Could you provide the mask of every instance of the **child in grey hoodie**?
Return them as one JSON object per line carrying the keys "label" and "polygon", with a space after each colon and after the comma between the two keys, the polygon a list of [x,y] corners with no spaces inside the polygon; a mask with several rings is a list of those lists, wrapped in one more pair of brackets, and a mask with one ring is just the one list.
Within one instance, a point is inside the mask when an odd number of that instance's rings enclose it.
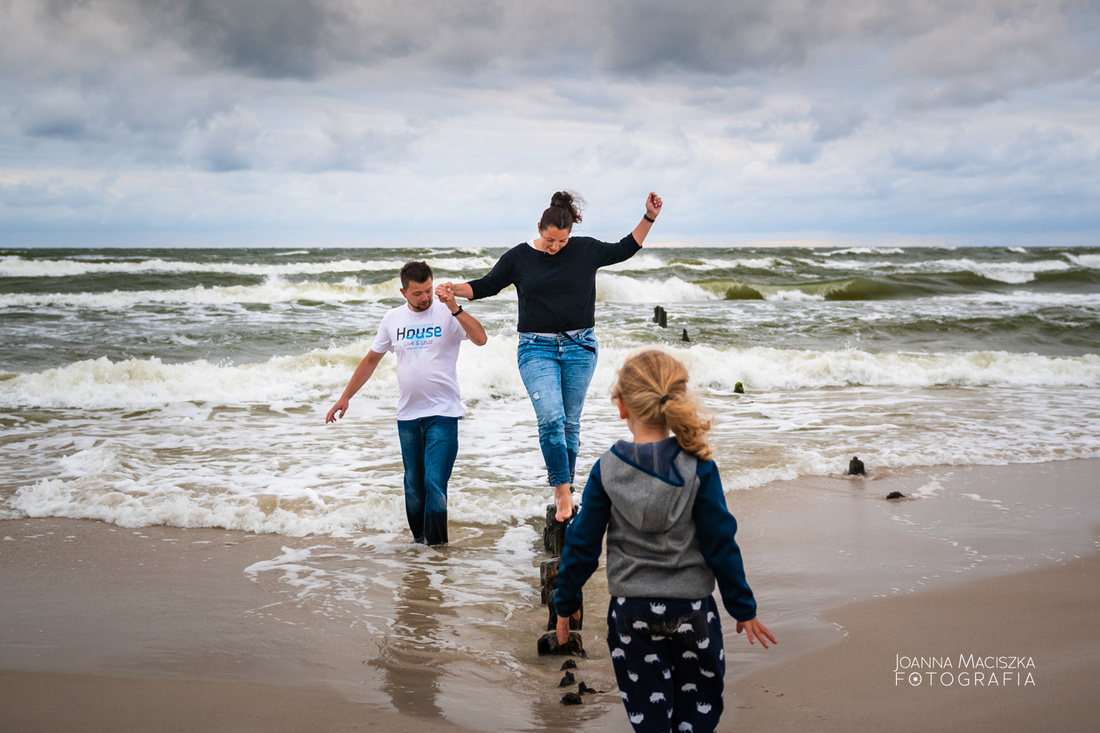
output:
{"label": "child in grey hoodie", "polygon": [[718,470],[704,436],[711,425],[687,387],[688,375],[682,363],[665,351],[650,349],[630,355],[621,369],[612,395],[635,440],[618,442],[602,456],[592,469],[582,497],[582,509],[567,529],[555,597],[558,641],[567,642],[569,616],[579,614],[582,586],[597,568],[605,531],[607,535],[607,577],[611,599],[608,615],[608,645],[624,705],[635,731],[711,732],[716,729],[723,707],[724,648],[717,606],[712,596],[716,581],[725,608],[737,621],[737,633],[745,631],[749,642],[776,643],[775,637],[756,617],[756,602],[746,581],[740,551],[734,539],[737,523],[727,509]]}

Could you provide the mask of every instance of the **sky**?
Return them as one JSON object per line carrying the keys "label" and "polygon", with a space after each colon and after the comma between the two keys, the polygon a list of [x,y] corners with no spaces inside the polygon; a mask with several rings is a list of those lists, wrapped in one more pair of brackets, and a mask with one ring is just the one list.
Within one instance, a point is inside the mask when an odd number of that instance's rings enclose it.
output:
{"label": "sky", "polygon": [[588,204],[577,233],[617,240],[636,224],[651,190],[666,204],[650,238],[655,243],[729,244],[797,241],[881,244],[1100,244],[1100,0],[723,0],[0,0],[0,246],[509,246],[530,237],[554,190],[576,190]]}

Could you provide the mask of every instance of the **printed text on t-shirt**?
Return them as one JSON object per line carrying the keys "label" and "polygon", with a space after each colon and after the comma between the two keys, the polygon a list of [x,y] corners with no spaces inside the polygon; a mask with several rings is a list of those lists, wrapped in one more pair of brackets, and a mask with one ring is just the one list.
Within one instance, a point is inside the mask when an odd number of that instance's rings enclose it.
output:
{"label": "printed text on t-shirt", "polygon": [[402,340],[435,337],[441,337],[443,330],[441,326],[428,326],[419,328],[411,328],[401,327],[397,328],[395,336],[398,341]]}

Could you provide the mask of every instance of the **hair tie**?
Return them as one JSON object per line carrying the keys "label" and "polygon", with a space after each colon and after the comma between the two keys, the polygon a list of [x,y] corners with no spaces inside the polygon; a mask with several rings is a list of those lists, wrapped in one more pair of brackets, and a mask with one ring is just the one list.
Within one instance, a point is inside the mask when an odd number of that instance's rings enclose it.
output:
{"label": "hair tie", "polygon": [[670,394],[666,394],[662,396],[660,401],[660,405],[663,405],[668,401],[672,399],[672,397]]}

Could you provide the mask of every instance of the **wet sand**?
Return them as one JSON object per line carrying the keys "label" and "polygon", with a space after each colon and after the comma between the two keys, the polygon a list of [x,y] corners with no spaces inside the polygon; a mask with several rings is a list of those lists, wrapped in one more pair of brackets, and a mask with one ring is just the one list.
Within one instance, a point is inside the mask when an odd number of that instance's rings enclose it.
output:
{"label": "wet sand", "polygon": [[1006,731],[1096,731],[1100,722],[1100,700],[1095,692],[1100,668],[1100,557],[1095,555],[1024,573],[985,579],[955,588],[857,603],[825,614],[848,634],[840,643],[746,677],[737,684],[737,709],[727,722],[729,730],[808,731],[890,731],[920,733],[967,730],[976,733],[1002,733]]}
{"label": "wet sand", "polygon": [[[488,620],[460,604],[442,610],[438,583],[447,581],[446,553],[403,573],[404,555],[380,557],[376,548],[328,538],[292,538],[204,529],[122,528],[91,521],[19,518],[0,522],[0,731],[276,730],[628,730],[602,641],[606,591],[600,574],[590,582],[582,678],[605,692],[574,708],[559,705],[560,659],[537,659],[531,649],[546,615],[535,599]],[[763,619],[781,640],[775,649],[750,648],[725,618],[728,667],[726,709],[720,730],[1055,730],[1080,730],[1100,712],[1098,700],[1086,688],[1100,667],[1100,623],[1094,622],[1100,570],[1096,557],[1100,460],[1002,467],[962,467],[785,482],[728,496]],[[373,624],[348,622],[356,606],[333,613],[315,598],[293,603],[300,579],[286,560],[275,573],[245,570],[323,543],[355,575],[384,562],[397,569],[368,589]],[[960,654],[1031,657],[1035,685],[895,685],[897,656],[957,662]],[[888,503],[883,496],[894,489],[910,497]],[[336,572],[335,560],[310,572]],[[449,642],[447,655],[433,650],[438,640]],[[531,564],[532,596],[537,577],[537,558]]]}

